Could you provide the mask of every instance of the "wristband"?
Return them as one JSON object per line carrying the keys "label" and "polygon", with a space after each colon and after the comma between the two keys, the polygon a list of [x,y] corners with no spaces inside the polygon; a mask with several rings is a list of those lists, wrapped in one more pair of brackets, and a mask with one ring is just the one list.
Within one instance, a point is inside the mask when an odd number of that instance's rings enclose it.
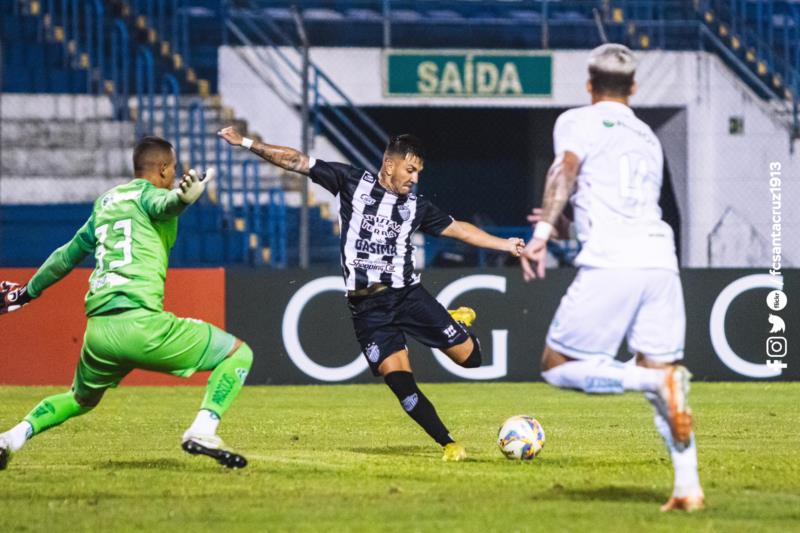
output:
{"label": "wristband", "polygon": [[250,138],[244,137],[243,138],[241,144],[244,147],[249,150],[252,146],[254,142],[254,140]]}
{"label": "wristband", "polygon": [[534,230],[533,237],[535,239],[540,239],[546,241],[548,240],[551,234],[553,229],[553,225],[543,221],[541,221],[536,223]]}

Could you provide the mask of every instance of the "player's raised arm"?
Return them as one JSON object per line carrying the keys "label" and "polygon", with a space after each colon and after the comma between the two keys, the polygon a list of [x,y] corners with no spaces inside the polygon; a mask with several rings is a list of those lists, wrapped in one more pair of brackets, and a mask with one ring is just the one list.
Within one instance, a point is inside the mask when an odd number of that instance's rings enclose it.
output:
{"label": "player's raised arm", "polygon": [[507,252],[516,257],[520,256],[525,245],[524,240],[517,238],[510,238],[506,239],[494,236],[482,230],[469,222],[455,220],[443,230],[440,235],[456,239],[471,245],[477,247]]}
{"label": "player's raised arm", "polygon": [[90,254],[94,251],[96,240],[93,230],[93,222],[91,217],[78,231],[70,241],[54,251],[36,272],[26,285],[20,286],[12,282],[0,282],[0,314],[15,311],[39,296],[47,288],[67,275]]}
{"label": "player's raised arm", "polygon": [[244,137],[233,127],[230,126],[219,131],[218,135],[234,146],[242,146],[269,162],[281,168],[299,173],[308,176],[310,172],[309,156],[298,150],[292,148],[267,144]]}
{"label": "player's raised arm", "polygon": [[543,203],[534,231],[533,238],[524,249],[521,259],[524,280],[529,281],[536,278],[544,278],[545,274],[546,243],[553,234],[554,227],[558,226],[564,209],[575,188],[581,162],[577,154],[570,151],[565,151],[556,157],[548,172]]}
{"label": "player's raised arm", "polygon": [[194,203],[201,197],[207,186],[215,178],[216,172],[215,167],[211,167],[202,174],[193,169],[189,170],[180,180],[177,188],[169,190],[164,188],[152,187],[144,189],[141,198],[141,205],[150,218],[154,220],[166,220],[178,216],[190,205]]}

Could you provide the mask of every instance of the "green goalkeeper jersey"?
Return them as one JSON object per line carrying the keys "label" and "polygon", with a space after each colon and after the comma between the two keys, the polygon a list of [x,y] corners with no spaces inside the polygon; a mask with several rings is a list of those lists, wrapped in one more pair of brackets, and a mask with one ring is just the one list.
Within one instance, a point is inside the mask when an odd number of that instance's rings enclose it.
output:
{"label": "green goalkeeper jersey", "polygon": [[177,217],[186,207],[173,191],[158,188],[145,179],[135,179],[128,183],[115,187],[102,195],[95,201],[91,216],[70,241],[53,252],[28,283],[29,294],[36,298],[48,287],[65,276],[89,254],[94,253],[96,265],[91,276],[85,302],[86,314],[91,317],[114,309],[139,308],[162,311],[165,278],[168,265],[168,255],[177,237]]}

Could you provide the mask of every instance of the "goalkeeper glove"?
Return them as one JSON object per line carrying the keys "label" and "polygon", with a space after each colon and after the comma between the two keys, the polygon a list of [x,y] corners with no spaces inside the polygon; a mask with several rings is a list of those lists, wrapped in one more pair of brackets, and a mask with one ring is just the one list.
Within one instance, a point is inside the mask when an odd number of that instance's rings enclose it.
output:
{"label": "goalkeeper glove", "polygon": [[215,168],[211,167],[201,176],[193,169],[189,170],[188,174],[183,177],[179,185],[179,189],[176,189],[176,194],[184,204],[190,205],[197,201],[204,191],[208,183],[214,179],[216,172]]}
{"label": "goalkeeper glove", "polygon": [[0,315],[18,310],[33,299],[29,294],[26,285],[21,286],[17,283],[6,281],[0,281]]}

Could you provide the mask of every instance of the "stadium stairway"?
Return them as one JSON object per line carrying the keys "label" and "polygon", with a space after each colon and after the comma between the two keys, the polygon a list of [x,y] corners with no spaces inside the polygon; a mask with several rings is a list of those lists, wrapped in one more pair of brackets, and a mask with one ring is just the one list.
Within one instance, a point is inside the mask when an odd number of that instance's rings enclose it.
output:
{"label": "stadium stairway", "polygon": [[[0,4],[0,33],[7,44],[3,67],[8,74],[4,82],[4,90],[9,92],[88,93],[113,95],[130,93],[137,56],[142,48],[148,49],[153,59],[154,77],[160,80],[165,73],[171,73],[179,83],[181,93],[207,95],[216,90],[216,47],[221,32],[217,16],[192,17],[192,25],[197,21],[206,21],[202,27],[193,30],[197,44],[191,42],[188,23],[189,13],[209,15],[219,8],[220,2],[194,0],[188,8],[177,2],[145,2],[118,0],[68,0],[59,2],[36,0],[3,0]],[[196,69],[188,62],[191,48],[196,48],[200,66]]]}
{"label": "stadium stairway", "polygon": [[88,95],[18,94],[5,94],[2,99],[2,127],[0,169],[2,180],[0,187],[0,204],[43,204],[88,202],[107,189],[132,175],[130,148],[134,133],[133,124],[114,120],[112,106],[109,100]]}
{"label": "stadium stairway", "polygon": [[[0,213],[0,226],[4,230],[0,236],[0,264],[7,266],[34,266],[40,264],[52,250],[67,241],[86,219],[94,199],[108,189],[129,179],[132,174],[131,147],[135,126],[132,122],[114,120],[112,105],[107,98],[88,95],[34,95],[6,94],[2,100],[3,134],[0,143]],[[219,128],[232,122],[223,107],[210,100],[210,105],[202,107],[206,129],[203,135],[181,136],[182,162],[198,166],[213,164],[214,150],[221,148],[223,161],[216,187],[211,188],[208,197],[186,212],[181,221],[182,229],[172,256],[172,266],[208,266],[232,264],[265,265],[281,267],[298,262],[297,239],[299,223],[299,192],[283,192],[282,181],[298,183],[298,179],[256,171],[255,156],[243,150],[231,150],[214,134]],[[315,206],[309,211],[313,262],[336,262],[338,249],[337,228],[327,217],[323,207]],[[182,106],[178,123],[188,132],[190,109]],[[163,126],[158,125],[152,133],[162,134]],[[158,120],[163,110],[155,109],[154,116]],[[234,121],[240,128],[247,127],[243,123]],[[263,163],[262,169],[275,168]]]}
{"label": "stadium stairway", "polygon": [[[50,251],[72,236],[47,230],[47,221],[54,213],[60,228],[77,228],[82,224],[91,201],[107,189],[131,177],[130,149],[135,139],[147,134],[163,135],[174,143],[184,168],[218,165],[221,176],[206,202],[187,213],[183,233],[175,248],[173,265],[240,264],[283,266],[297,262],[297,247],[286,244],[297,241],[300,194],[290,188],[284,195],[282,186],[298,182],[280,175],[270,165],[250,165],[248,179],[246,162],[257,159],[243,150],[232,150],[215,135],[221,127],[233,124],[249,136],[259,138],[214,96],[203,96],[216,87],[216,48],[218,44],[219,19],[212,16],[219,2],[191,2],[193,30],[193,55],[198,58],[200,77],[187,64],[188,56],[156,29],[155,16],[135,12],[143,3],[112,0],[103,4],[105,28],[124,21],[131,39],[129,62],[134,65],[136,45],[148,47],[154,60],[151,80],[162,80],[168,75],[177,81],[178,91],[169,101],[153,90],[149,101],[135,96],[125,99],[124,113],[120,112],[119,86],[107,79],[108,69],[93,68],[95,61],[70,35],[63,12],[54,9],[54,4],[30,0],[2,0],[2,39],[15,45],[3,47],[4,93],[2,105],[3,127],[0,196],[6,233],[19,235],[23,240],[7,239],[0,265],[32,265],[40,263]],[[324,206],[311,205],[310,216],[313,261],[335,262],[338,246],[336,230]],[[38,243],[24,250],[14,246],[16,242]],[[68,2],[62,5],[84,8],[88,3]],[[135,77],[133,70],[128,75],[129,84]],[[86,25],[78,19],[80,32]],[[111,99],[90,94],[108,94]]]}

